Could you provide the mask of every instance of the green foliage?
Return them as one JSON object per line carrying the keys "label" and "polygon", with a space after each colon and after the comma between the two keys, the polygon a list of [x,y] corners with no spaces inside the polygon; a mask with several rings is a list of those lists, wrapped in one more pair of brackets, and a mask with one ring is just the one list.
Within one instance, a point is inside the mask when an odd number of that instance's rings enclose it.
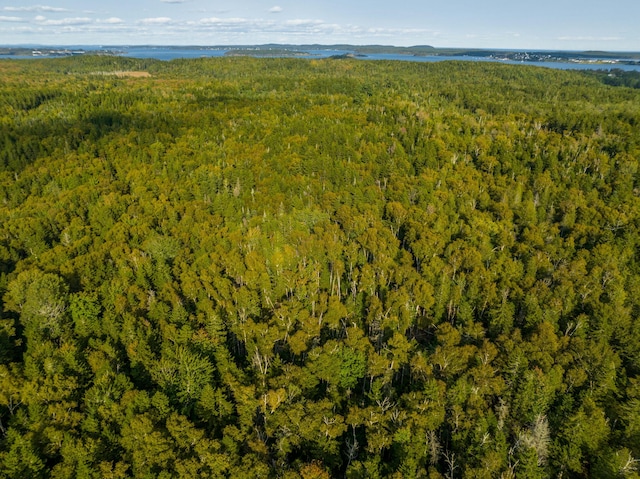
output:
{"label": "green foliage", "polygon": [[366,369],[366,359],[362,351],[355,351],[350,348],[343,348],[341,355],[340,378],[340,387],[347,389],[351,389],[357,384],[358,380],[364,377]]}
{"label": "green foliage", "polygon": [[23,437],[17,432],[9,429],[2,443],[6,446],[0,456],[2,461],[0,471],[4,477],[10,478],[31,477],[37,478],[41,477],[45,477],[45,465],[34,446],[28,438]]}
{"label": "green foliage", "polygon": [[639,158],[640,92],[634,87],[632,75],[573,72],[488,63],[411,63],[284,59],[220,58],[168,61],[84,57],[0,63],[0,477],[637,477],[640,457],[640,266],[638,262],[640,202]]}
{"label": "green foliage", "polygon": [[[59,276],[49,273],[42,273],[38,270],[28,270],[19,274],[16,279],[9,284],[5,304],[7,308],[20,313],[20,320],[27,332],[35,335],[39,332],[45,332],[52,337],[58,337],[67,332],[68,326],[67,304],[68,288],[66,284]],[[32,338],[36,341],[40,338],[36,335]]]}

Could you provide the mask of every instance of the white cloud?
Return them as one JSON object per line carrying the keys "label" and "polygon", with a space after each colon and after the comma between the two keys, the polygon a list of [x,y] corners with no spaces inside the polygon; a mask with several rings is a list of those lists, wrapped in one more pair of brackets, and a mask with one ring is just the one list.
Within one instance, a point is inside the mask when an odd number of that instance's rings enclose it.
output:
{"label": "white cloud", "polygon": [[39,8],[41,11],[48,12],[70,12],[71,10],[63,8],[52,7],[48,6],[39,6],[35,8]]}
{"label": "white cloud", "polygon": [[2,10],[7,11],[16,11],[32,12],[36,11],[45,12],[69,12],[70,10],[63,8],[47,6],[39,5],[29,6],[14,7],[10,6],[8,7],[3,7]]}
{"label": "white cloud", "polygon": [[18,23],[21,22],[25,22],[26,20],[20,17],[4,16],[0,16],[0,22],[14,22]]}
{"label": "white cloud", "polygon": [[[209,45],[271,43],[275,41],[286,43],[375,43],[377,39],[388,43],[389,39],[410,37],[424,39],[431,38],[437,34],[429,30],[381,28],[372,28],[368,25],[340,24],[326,22],[320,19],[309,18],[285,19],[277,15],[271,15],[264,11],[265,17],[226,17],[230,12],[209,10],[209,17],[186,19],[164,16],[142,18],[129,22],[125,17],[111,16],[105,12],[83,13],[76,17],[58,18],[65,15],[50,13],[42,6],[21,8],[34,12],[28,20],[30,26],[19,22],[20,15],[8,13],[0,18],[0,38],[4,36],[15,42],[18,38],[27,40],[27,35],[37,36],[45,43],[53,43],[61,41],[56,35],[64,35],[67,42],[123,43],[180,44],[196,42]],[[4,9],[0,7],[0,15]]]}
{"label": "white cloud", "polygon": [[235,43],[249,43],[273,42],[275,37],[280,42],[349,42],[354,41],[373,42],[377,39],[386,39],[398,37],[412,36],[422,38],[431,38],[439,34],[434,31],[424,29],[378,28],[370,28],[349,24],[328,23],[319,19],[293,19],[282,21],[276,21],[258,18],[231,18],[207,17],[194,22],[178,23],[172,24],[170,31],[177,34],[181,31],[188,31],[204,39],[213,39],[214,44]]}
{"label": "white cloud", "polygon": [[56,20],[48,19],[45,17],[40,15],[35,17],[35,21],[42,25],[49,26],[60,26],[83,25],[92,24],[92,19],[85,17],[67,18]]}
{"label": "white cloud", "polygon": [[273,7],[269,9],[269,13],[281,13],[283,11],[282,7],[278,6],[273,6]]}
{"label": "white cloud", "polygon": [[172,19],[168,17],[156,17],[152,18],[147,18],[140,20],[140,23],[147,25],[163,25],[168,24],[172,22]]}
{"label": "white cloud", "polygon": [[298,27],[301,26],[316,25],[320,25],[324,23],[322,20],[302,19],[291,19],[293,20],[288,20],[284,22],[285,25],[290,26]]}
{"label": "white cloud", "polygon": [[185,3],[187,1],[185,0],[159,0],[163,3],[177,4],[181,3]]}
{"label": "white cloud", "polygon": [[242,18],[226,18],[226,19],[215,17],[208,18],[204,18],[199,21],[200,24],[205,25],[238,25],[251,24],[256,22],[254,21]]}

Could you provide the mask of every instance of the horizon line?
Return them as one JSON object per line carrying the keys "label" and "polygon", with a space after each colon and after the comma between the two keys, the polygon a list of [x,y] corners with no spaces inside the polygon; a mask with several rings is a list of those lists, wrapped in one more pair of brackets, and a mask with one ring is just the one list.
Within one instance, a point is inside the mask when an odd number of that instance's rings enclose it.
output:
{"label": "horizon line", "polygon": [[423,44],[409,45],[410,46],[389,44],[371,43],[360,44],[350,43],[280,43],[268,42],[270,43],[224,44],[178,44],[144,43],[109,44],[76,43],[60,44],[32,43],[8,44],[0,44],[0,48],[22,48],[43,47],[52,48],[85,47],[105,48],[114,47],[158,47],[181,48],[219,48],[242,47],[258,47],[273,46],[296,47],[375,47],[405,49],[412,49],[419,48],[437,50],[493,51],[512,51],[563,52],[592,53],[631,53],[640,54],[640,50],[605,50],[595,49],[577,50],[573,49],[525,48],[491,47],[446,47]]}

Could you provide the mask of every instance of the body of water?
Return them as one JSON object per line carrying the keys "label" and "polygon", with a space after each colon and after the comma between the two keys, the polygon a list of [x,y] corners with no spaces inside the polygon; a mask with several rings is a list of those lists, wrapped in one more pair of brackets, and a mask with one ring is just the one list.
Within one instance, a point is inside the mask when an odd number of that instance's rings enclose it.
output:
{"label": "body of water", "polygon": [[[560,61],[550,62],[505,60],[491,57],[457,56],[416,56],[400,54],[370,54],[354,56],[362,60],[386,60],[424,62],[457,61],[492,62],[511,64],[518,64],[560,69],[582,69],[601,70],[618,69],[626,71],[640,71],[640,65],[628,65],[620,63],[607,63],[611,60],[602,58],[600,62],[584,62]],[[135,47],[113,47],[108,49],[117,49],[123,52],[122,56],[137,58],[148,58],[166,61],[184,58],[222,57],[234,49],[219,47],[204,48],[145,46]],[[321,50],[303,50],[309,54],[294,55],[297,58],[318,59],[355,53],[353,51],[320,49]],[[27,59],[44,57],[9,55],[0,55],[0,58]],[[98,47],[78,46],[73,49],[82,49],[88,52],[101,49]],[[262,52],[255,57],[269,57]],[[274,56],[286,56],[280,55],[274,51]]]}

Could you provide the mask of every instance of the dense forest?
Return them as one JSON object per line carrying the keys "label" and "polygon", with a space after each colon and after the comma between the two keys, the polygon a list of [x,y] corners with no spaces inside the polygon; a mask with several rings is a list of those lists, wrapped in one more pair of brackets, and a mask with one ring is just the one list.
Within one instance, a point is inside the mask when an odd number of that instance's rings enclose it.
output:
{"label": "dense forest", "polygon": [[640,478],[640,89],[604,84],[608,76],[496,63],[432,63],[236,58],[161,61],[103,56],[0,62],[0,478],[495,478]]}

